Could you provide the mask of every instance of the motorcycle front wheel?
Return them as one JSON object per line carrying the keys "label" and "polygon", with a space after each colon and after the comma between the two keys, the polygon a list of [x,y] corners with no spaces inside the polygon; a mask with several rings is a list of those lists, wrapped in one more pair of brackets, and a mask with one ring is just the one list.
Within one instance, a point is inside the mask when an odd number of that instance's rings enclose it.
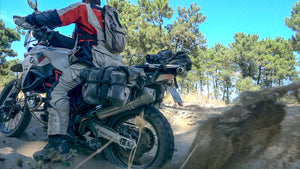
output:
{"label": "motorcycle front wheel", "polygon": [[16,98],[14,98],[8,102],[4,104],[4,102],[8,96],[11,90],[14,86],[16,82],[16,80],[12,80],[14,81],[9,82],[2,91],[0,97],[0,131],[9,137],[18,137],[22,134],[29,124],[31,120],[31,115],[25,103],[25,96],[23,92],[21,91],[17,94]]}
{"label": "motorcycle front wheel", "polygon": [[[174,150],[174,138],[172,130],[169,123],[160,111],[153,107],[149,106],[146,106],[141,109],[126,112],[116,116],[112,117],[108,122],[108,126],[112,128],[123,136],[131,138],[136,140],[137,144],[136,151],[122,147],[115,143],[113,143],[108,147],[104,151],[104,157],[109,161],[123,168],[127,168],[130,164],[132,169],[146,169],[151,168],[155,169],[163,167],[166,167],[167,164],[172,158]],[[141,119],[140,121],[141,112],[143,112],[143,119],[141,123]],[[142,124],[142,128],[140,125]]]}

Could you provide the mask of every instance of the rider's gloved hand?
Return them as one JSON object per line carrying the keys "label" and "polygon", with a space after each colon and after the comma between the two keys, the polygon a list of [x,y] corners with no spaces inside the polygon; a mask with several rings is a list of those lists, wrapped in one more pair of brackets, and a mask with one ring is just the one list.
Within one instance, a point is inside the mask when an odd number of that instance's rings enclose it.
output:
{"label": "rider's gloved hand", "polygon": [[43,40],[51,40],[53,36],[53,31],[48,31],[47,28],[41,27],[43,28],[39,28],[35,29],[34,28],[33,35],[36,39]]}
{"label": "rider's gloved hand", "polygon": [[25,21],[30,24],[36,26],[40,27],[43,26],[39,24],[36,20],[36,13],[33,13],[25,17]]}
{"label": "rider's gloved hand", "polygon": [[35,13],[33,13],[25,17],[25,21],[30,24],[32,25],[36,25],[36,18]]}

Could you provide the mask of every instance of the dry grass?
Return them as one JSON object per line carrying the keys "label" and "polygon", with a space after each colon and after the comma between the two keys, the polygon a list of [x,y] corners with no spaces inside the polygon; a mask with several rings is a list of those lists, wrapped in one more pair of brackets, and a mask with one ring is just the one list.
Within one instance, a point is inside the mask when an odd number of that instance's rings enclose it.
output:
{"label": "dry grass", "polygon": [[164,98],[163,105],[160,110],[162,111],[164,115],[172,125],[172,127],[174,134],[182,134],[194,129],[196,127],[200,125],[203,120],[221,113],[226,110],[230,107],[223,102],[215,99],[209,99],[204,96],[200,96],[195,93],[189,94],[182,96],[183,103],[182,107],[177,105],[174,101],[170,93],[168,93]]}
{"label": "dry grass", "polygon": [[[185,106],[190,105],[197,105],[204,108],[220,107],[224,107],[227,106],[224,101],[215,99],[210,99],[203,95],[199,95],[196,93],[189,93],[191,94],[182,95],[181,97]],[[164,99],[163,103],[167,105],[173,105],[174,103],[173,99],[170,93],[168,93],[164,98]]]}

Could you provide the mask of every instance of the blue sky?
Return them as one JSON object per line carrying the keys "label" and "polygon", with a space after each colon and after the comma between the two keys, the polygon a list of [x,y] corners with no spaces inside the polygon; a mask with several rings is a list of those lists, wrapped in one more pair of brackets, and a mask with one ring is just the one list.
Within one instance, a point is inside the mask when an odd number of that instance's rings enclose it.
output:
{"label": "blue sky", "polygon": [[[219,42],[224,45],[228,46],[229,43],[233,42],[233,35],[238,32],[243,32],[247,34],[258,34],[261,39],[266,38],[270,38],[274,39],[278,36],[288,39],[295,33],[291,29],[286,26],[284,19],[289,16],[290,18],[292,7],[298,0],[170,0],[170,4],[176,12],[178,6],[184,6],[188,7],[191,3],[197,3],[201,8],[201,12],[207,17],[206,21],[200,25],[200,31],[204,34],[207,39],[208,48]],[[15,26],[12,21],[12,16],[15,15],[25,16],[32,13],[32,9],[27,5],[27,0],[0,0],[0,18],[5,22],[6,27],[15,28]],[[70,4],[79,1],[77,0],[38,0],[38,9],[42,11],[50,9],[59,9],[65,7]],[[12,48],[19,53],[19,58],[22,58],[25,51],[23,47],[23,39],[19,42],[14,42]],[[56,29],[61,33],[67,35],[71,34],[73,27],[69,27]],[[172,19],[175,19],[177,13],[175,12]],[[138,0],[132,0],[132,2],[136,2]],[[106,3],[103,0],[102,5]]]}
{"label": "blue sky", "polygon": [[258,34],[261,39],[270,37],[272,39],[278,36],[283,37],[287,39],[291,37],[294,33],[291,29],[285,26],[285,18],[291,16],[292,7],[298,0],[198,0],[198,4],[202,7],[202,12],[207,16],[207,20],[203,24],[200,29],[202,33],[206,35],[209,47],[213,46],[215,43],[219,42],[222,44],[227,45],[233,41],[233,35],[238,32],[243,32],[247,34]]}

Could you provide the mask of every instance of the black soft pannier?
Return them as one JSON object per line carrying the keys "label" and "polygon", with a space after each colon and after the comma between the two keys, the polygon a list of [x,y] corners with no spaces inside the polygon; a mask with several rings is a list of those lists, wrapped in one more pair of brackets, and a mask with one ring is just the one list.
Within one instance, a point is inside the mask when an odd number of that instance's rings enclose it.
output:
{"label": "black soft pannier", "polygon": [[83,99],[86,103],[95,105],[99,105],[99,104],[107,106],[123,106],[128,100],[130,96],[132,89],[138,90],[143,88],[146,78],[146,76],[143,70],[139,68],[133,67],[127,67],[122,66],[118,67],[95,67],[83,70],[80,74],[80,78],[84,84],[83,83],[82,91]]}

